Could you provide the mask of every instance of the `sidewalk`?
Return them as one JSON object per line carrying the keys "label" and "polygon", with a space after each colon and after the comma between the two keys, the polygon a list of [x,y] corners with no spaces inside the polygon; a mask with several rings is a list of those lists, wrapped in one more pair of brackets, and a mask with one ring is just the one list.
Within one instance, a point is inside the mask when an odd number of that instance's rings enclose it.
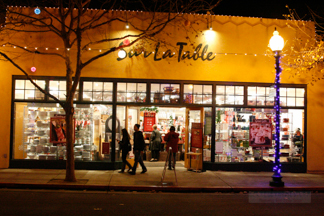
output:
{"label": "sidewalk", "polygon": [[324,192],[324,174],[290,173],[284,173],[282,174],[285,187],[281,188],[270,187],[269,182],[273,173],[267,172],[240,172],[218,171],[208,171],[200,173],[191,172],[184,168],[182,164],[178,163],[176,169],[178,185],[175,184],[174,172],[167,170],[164,181],[166,184],[161,185],[161,179],[164,162],[144,162],[147,164],[148,172],[144,174],[140,174],[142,168],[137,169],[137,174],[133,176],[126,173],[118,173],[119,170],[111,171],[75,170],[77,182],[73,183],[64,182],[65,174],[65,170],[54,170],[48,169],[44,170],[32,169],[0,169],[0,188],[18,188],[41,189],[61,189],[76,190],[137,191],[152,191],[175,192],[233,192],[256,191],[315,191]]}

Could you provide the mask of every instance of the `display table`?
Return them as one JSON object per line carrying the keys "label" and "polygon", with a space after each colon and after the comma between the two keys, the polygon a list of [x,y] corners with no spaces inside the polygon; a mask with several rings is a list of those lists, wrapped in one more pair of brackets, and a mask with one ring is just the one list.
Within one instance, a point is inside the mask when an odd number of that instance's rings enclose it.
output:
{"label": "display table", "polygon": [[201,153],[190,152],[186,153],[188,159],[188,155],[189,157],[189,168],[186,170],[193,170],[191,166],[191,160],[192,156],[197,156],[196,162],[197,160],[196,166],[196,170],[195,170],[196,172],[200,171],[199,168],[199,166],[201,162],[200,158],[202,154],[202,153]]}

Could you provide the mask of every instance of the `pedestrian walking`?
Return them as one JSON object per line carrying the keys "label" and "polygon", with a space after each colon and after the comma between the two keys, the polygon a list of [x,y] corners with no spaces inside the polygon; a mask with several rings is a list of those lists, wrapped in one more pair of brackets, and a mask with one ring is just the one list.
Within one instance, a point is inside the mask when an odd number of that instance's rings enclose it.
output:
{"label": "pedestrian walking", "polygon": [[153,130],[150,139],[151,141],[150,145],[150,149],[152,153],[152,157],[151,161],[158,161],[159,156],[160,146],[162,140],[160,132],[157,129],[157,125],[153,125]]}
{"label": "pedestrian walking", "polygon": [[[174,165],[173,163],[172,167],[175,168],[176,160],[176,154],[178,149],[176,148],[179,146],[177,146],[179,139],[179,134],[175,132],[175,127],[173,126],[170,127],[170,132],[165,135],[164,139],[167,143],[167,150],[168,154],[169,154],[170,154],[168,168],[170,170],[172,170],[171,165],[171,160],[172,156],[174,160]],[[173,152],[169,153],[169,148],[171,147]]]}
{"label": "pedestrian walking", "polygon": [[133,140],[134,140],[133,150],[135,157],[135,162],[131,172],[128,173],[135,176],[136,172],[137,165],[139,162],[142,168],[142,174],[146,172],[147,172],[147,168],[145,166],[142,158],[141,153],[144,149],[145,148],[145,144],[143,134],[140,130],[139,132],[140,125],[139,124],[135,124],[134,127],[134,136]]}
{"label": "pedestrian walking", "polygon": [[126,159],[129,152],[130,151],[131,151],[130,137],[129,134],[125,128],[123,129],[122,130],[122,140],[118,142],[122,151],[122,159],[123,163],[122,166],[121,171],[118,172],[120,173],[124,173],[125,167],[127,165],[129,167],[128,172],[130,172],[132,168],[131,164]]}

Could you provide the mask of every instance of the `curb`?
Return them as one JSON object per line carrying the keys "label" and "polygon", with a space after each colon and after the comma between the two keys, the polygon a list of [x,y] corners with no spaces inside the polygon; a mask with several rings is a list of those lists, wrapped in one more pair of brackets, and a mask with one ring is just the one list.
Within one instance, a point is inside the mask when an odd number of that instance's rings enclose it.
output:
{"label": "curb", "polygon": [[192,187],[170,186],[119,186],[97,185],[87,185],[65,184],[43,184],[21,183],[0,183],[0,188],[15,189],[42,189],[57,190],[61,189],[68,190],[82,190],[105,191],[111,191],[130,192],[128,191],[151,192],[153,191],[158,192],[190,193],[213,193],[218,192],[227,193],[231,193],[263,191],[270,192],[277,191],[281,192],[286,191],[311,191],[324,192],[324,187],[277,187],[239,187]]}

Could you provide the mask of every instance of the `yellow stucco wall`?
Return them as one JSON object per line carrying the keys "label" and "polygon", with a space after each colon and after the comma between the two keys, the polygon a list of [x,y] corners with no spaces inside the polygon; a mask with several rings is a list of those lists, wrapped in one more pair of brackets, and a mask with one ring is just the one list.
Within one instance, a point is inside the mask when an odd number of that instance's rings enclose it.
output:
{"label": "yellow stucco wall", "polygon": [[[274,82],[274,59],[265,55],[270,37],[276,27],[287,43],[286,49],[296,35],[294,30],[286,26],[286,20],[265,19],[223,16],[213,16],[213,36],[208,41],[205,34],[196,38],[191,29],[184,27],[179,29],[171,25],[165,30],[172,35],[168,37],[163,34],[158,37],[167,39],[175,47],[177,42],[189,42],[186,38],[186,29],[189,30],[189,36],[194,39],[196,45],[201,43],[209,45],[208,52],[218,53],[213,61],[205,61],[199,60],[195,61],[189,60],[178,62],[176,57],[159,61],[153,61],[153,54],[147,58],[140,56],[117,61],[117,51],[94,62],[83,70],[82,77],[122,78],[159,79],[193,80],[210,81],[245,82],[262,82],[269,83]],[[322,112],[324,104],[320,97],[324,93],[320,83],[308,87],[307,134],[308,147],[307,151],[308,161],[308,171],[324,171],[324,144],[321,137],[322,131],[321,125],[324,119]],[[0,146],[0,168],[7,168],[9,163],[8,157],[4,159],[4,153],[9,157],[11,86],[11,75],[22,75],[17,69],[7,63],[1,62],[0,88],[2,101],[0,121],[0,132],[2,139]],[[37,66],[36,76],[65,76],[65,63],[57,57],[52,57],[28,54],[16,60],[24,69],[29,70],[31,66]],[[50,37],[38,37],[37,41],[31,40],[33,46],[43,49],[47,47],[53,50],[60,46],[61,42]],[[205,31],[206,27],[206,19],[202,16],[193,16],[188,16],[194,28]],[[108,27],[108,34],[121,36],[134,31],[131,29],[126,31],[120,24],[114,24]],[[282,83],[303,83],[303,80],[289,79],[289,74],[283,73],[282,78]],[[84,57],[87,58],[100,52],[94,49],[84,52]],[[193,53],[193,49],[188,46],[184,50]],[[154,47],[144,47],[149,51],[154,51]],[[159,56],[167,49],[161,47]],[[106,49],[97,45],[96,49]],[[115,42],[110,45],[118,45],[119,42]],[[312,28],[312,23],[306,22]],[[172,51],[177,52],[178,47]],[[200,25],[195,24],[199,20]],[[130,47],[124,50],[129,51]]]}

